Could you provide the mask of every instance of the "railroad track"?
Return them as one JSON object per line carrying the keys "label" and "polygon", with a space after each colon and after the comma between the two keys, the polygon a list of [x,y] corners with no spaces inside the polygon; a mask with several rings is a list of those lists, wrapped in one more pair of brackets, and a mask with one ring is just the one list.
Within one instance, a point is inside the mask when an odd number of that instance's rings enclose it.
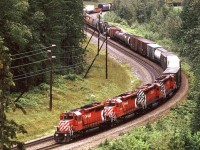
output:
{"label": "railroad track", "polygon": [[[133,127],[153,121],[169,111],[171,107],[175,106],[178,102],[179,102],[186,96],[188,88],[188,82],[186,77],[183,73],[182,75],[182,85],[178,92],[168,101],[160,106],[151,110],[148,110],[146,113],[139,116],[133,116],[135,117],[129,116],[129,117],[123,125],[120,124],[113,128],[106,129],[105,131],[101,131],[100,132],[98,128],[96,128],[87,132],[84,136],[74,140],[71,143],[67,144],[55,144],[54,139],[53,141],[53,136],[51,136],[33,141],[31,142],[25,143],[25,146],[27,150],[47,150],[54,149],[59,150],[66,149],[64,150],[71,149],[88,149],[92,147],[95,147],[96,145],[101,143],[107,139],[114,137],[127,132],[128,131]],[[133,52],[127,48],[111,40],[108,40],[109,47],[110,46],[117,51],[119,51],[128,57],[130,57],[136,61],[142,66],[149,72],[151,77],[150,81],[154,81],[162,72],[163,71],[161,67],[145,58]],[[103,37],[101,37],[101,40],[103,40]],[[13,150],[16,150],[16,148],[13,148]],[[97,36],[97,34],[94,35]],[[90,145],[88,146],[85,145]]]}

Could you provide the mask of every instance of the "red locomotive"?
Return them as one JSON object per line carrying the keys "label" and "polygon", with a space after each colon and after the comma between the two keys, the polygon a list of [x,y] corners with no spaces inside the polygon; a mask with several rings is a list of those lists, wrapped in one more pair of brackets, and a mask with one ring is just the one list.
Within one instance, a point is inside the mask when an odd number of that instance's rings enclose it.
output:
{"label": "red locomotive", "polygon": [[94,103],[92,104],[86,105],[78,109],[75,109],[61,114],[60,117],[60,121],[58,127],[57,125],[57,130],[54,135],[54,139],[57,143],[68,142],[75,137],[80,135],[81,134],[85,131],[91,128],[98,126],[104,122],[104,115],[103,117],[104,105],[101,103]]}
{"label": "red locomotive", "polygon": [[135,99],[136,101],[137,96],[135,92],[128,92],[123,94],[122,94],[116,97],[109,99],[104,102],[105,105],[104,110],[104,116],[106,121],[110,123],[111,126],[113,122],[117,121],[117,120],[122,118],[134,112],[137,108],[136,109],[136,104]]}
{"label": "red locomotive", "polygon": [[[117,27],[108,24],[108,23],[100,21],[86,14],[84,16],[86,24],[92,27],[100,33],[104,34],[106,28],[106,34],[117,41],[119,41],[125,45],[129,46],[131,51],[132,50],[157,63],[162,67],[164,71],[162,75],[158,78],[151,84],[147,84],[139,87],[134,91],[124,93],[113,98],[106,100],[101,103],[95,103],[84,106],[80,108],[63,113],[60,116],[60,122],[54,135],[54,138],[57,143],[68,142],[77,136],[84,134],[85,131],[95,127],[111,126],[119,121],[124,119],[128,115],[133,115],[139,113],[147,108],[151,107],[155,104],[166,99],[174,94],[178,90],[181,85],[181,62],[179,58],[174,54],[170,52],[158,45],[154,42],[135,35],[128,34],[123,32]],[[101,5],[102,10],[105,9],[110,9],[110,5]]]}

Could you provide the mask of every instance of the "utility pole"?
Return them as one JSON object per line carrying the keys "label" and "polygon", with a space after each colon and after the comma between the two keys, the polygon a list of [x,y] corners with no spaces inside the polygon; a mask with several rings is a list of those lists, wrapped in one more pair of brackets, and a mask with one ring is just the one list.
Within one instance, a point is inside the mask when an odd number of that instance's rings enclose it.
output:
{"label": "utility pole", "polygon": [[49,106],[49,110],[52,111],[52,83],[53,69],[53,63],[52,59],[57,57],[53,56],[52,55],[52,48],[56,46],[54,43],[50,48],[51,49],[47,51],[50,53],[50,97]]}
{"label": "utility pole", "polygon": [[99,45],[100,47],[100,21],[101,17],[101,13],[100,11],[99,15],[98,28],[97,27],[98,31],[98,55],[100,50],[100,49]]}
{"label": "utility pole", "polygon": [[[105,31],[106,37],[106,79],[108,79],[108,56],[107,43],[107,33]],[[107,30],[107,29],[106,28],[106,30]]]}
{"label": "utility pole", "polygon": [[[100,20],[102,12],[100,12],[98,18],[99,18],[98,25],[98,49],[97,53],[88,69],[85,74],[84,77],[85,79],[87,75],[92,66],[96,59],[99,55],[99,53],[104,43],[106,42],[106,80],[108,77],[108,57],[107,44],[107,28],[105,29],[104,27],[103,30],[103,35],[106,36],[106,40],[105,38],[103,38],[103,42],[101,46],[100,45]],[[94,31],[89,41],[91,40],[92,37],[95,31],[94,29]],[[86,49],[88,45],[90,43],[88,42],[87,46],[84,48]]]}

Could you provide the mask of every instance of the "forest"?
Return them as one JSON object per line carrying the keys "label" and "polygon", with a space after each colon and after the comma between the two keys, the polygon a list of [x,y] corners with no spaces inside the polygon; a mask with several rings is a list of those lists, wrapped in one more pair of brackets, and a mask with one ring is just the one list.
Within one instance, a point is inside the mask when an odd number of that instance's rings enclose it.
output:
{"label": "forest", "polygon": [[164,47],[176,53],[181,57],[182,64],[182,69],[187,75],[190,81],[190,88],[187,99],[184,103],[177,107],[172,109],[171,113],[152,124],[148,124],[145,126],[134,129],[129,133],[124,135],[117,140],[113,141],[107,141],[101,144],[98,149],[116,149],[120,150],[125,149],[194,149],[196,150],[200,148],[200,123],[199,111],[200,101],[200,95],[199,91],[200,85],[199,79],[200,67],[200,55],[199,51],[200,47],[200,1],[196,0],[183,0],[184,6],[182,7],[169,7],[156,0],[141,0],[137,1],[123,0],[114,0],[114,10],[106,15],[104,19],[109,22],[115,23],[126,30],[128,32],[137,35],[139,35],[157,42]]}
{"label": "forest", "polygon": [[[18,134],[24,134],[28,132],[25,127],[17,122],[9,119],[8,110],[12,110],[21,109],[24,114],[26,111],[23,107],[23,101],[19,102],[20,97],[31,88],[38,87],[43,90],[46,89],[45,83],[49,81],[49,74],[50,68],[48,51],[52,50],[52,55],[56,56],[54,74],[63,75],[69,74],[68,78],[73,78],[80,74],[84,71],[84,66],[85,50],[82,45],[85,40],[85,36],[83,32],[84,24],[82,18],[83,0],[44,0],[40,1],[32,0],[1,0],[0,5],[0,102],[0,149],[9,149],[12,145],[16,144],[20,147],[24,143],[16,138]],[[172,109],[171,113],[152,124],[133,129],[131,132],[122,136],[117,141],[107,141],[101,144],[98,149],[200,149],[200,115],[200,95],[199,91],[200,85],[200,55],[199,51],[200,47],[200,0],[184,0],[184,6],[179,8],[169,7],[164,4],[162,0],[139,0],[135,1],[129,0],[113,0],[113,11],[106,14],[104,20],[121,26],[130,33],[139,35],[154,41],[176,53],[180,56],[183,63],[182,68],[187,75],[190,81],[190,88],[187,99],[184,104]],[[13,91],[17,96],[12,96]],[[92,2],[99,2],[98,0]],[[38,91],[38,89],[32,92]]]}
{"label": "forest", "polygon": [[[23,94],[31,88],[49,80],[48,72],[50,72],[50,60],[54,57],[50,57],[49,51],[51,51],[51,55],[55,56],[54,64],[54,72],[61,74],[72,72],[73,73],[80,73],[83,69],[83,59],[84,49],[80,46],[84,39],[83,26],[84,28],[82,16],[83,5],[82,0],[73,0],[69,1],[63,0],[58,1],[56,0],[44,0],[40,1],[34,0],[1,0],[0,5],[0,77],[0,135],[1,142],[0,149],[5,149],[10,147],[11,145],[21,143],[14,139],[17,132],[22,133],[26,132],[23,126],[17,124],[15,121],[6,119],[6,111],[11,108],[14,110],[19,107],[24,113],[25,111],[21,104],[17,102]],[[14,98],[10,98],[10,92],[19,92],[18,96]],[[75,66],[69,69],[71,65]]]}

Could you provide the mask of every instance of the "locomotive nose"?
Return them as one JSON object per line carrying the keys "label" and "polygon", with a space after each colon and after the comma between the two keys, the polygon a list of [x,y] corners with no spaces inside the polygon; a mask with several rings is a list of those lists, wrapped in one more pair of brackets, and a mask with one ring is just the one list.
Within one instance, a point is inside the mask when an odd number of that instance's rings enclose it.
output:
{"label": "locomotive nose", "polygon": [[113,111],[113,107],[105,107],[104,110],[104,116],[107,118],[112,118],[114,113]]}
{"label": "locomotive nose", "polygon": [[61,132],[67,132],[71,131],[71,122],[69,121],[64,120],[60,121],[60,122],[58,126],[58,130]]}

